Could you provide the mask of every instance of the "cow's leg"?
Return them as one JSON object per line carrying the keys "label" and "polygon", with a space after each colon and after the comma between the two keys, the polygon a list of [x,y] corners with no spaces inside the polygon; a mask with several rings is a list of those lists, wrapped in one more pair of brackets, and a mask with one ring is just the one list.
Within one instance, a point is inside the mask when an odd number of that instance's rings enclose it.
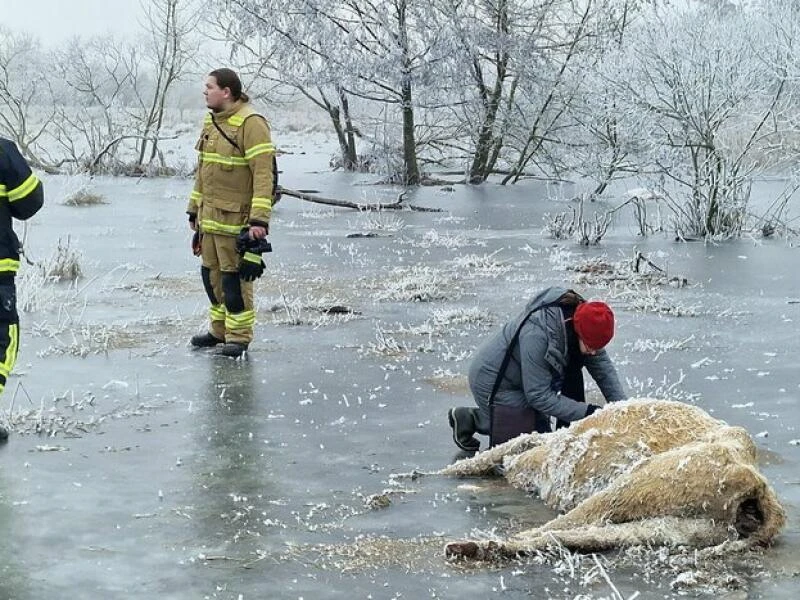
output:
{"label": "cow's leg", "polygon": [[494,560],[527,555],[553,547],[562,547],[579,553],[599,552],[624,547],[643,545],[675,547],[681,546],[698,547],[716,546],[729,539],[729,532],[727,527],[710,519],[695,519],[672,517],[662,517],[624,523],[582,526],[571,529],[543,531],[539,528],[523,532],[506,541],[470,541],[454,542],[447,545],[445,551],[447,556],[477,560]]}
{"label": "cow's leg", "polygon": [[519,454],[542,444],[544,440],[543,435],[538,433],[533,433],[520,436],[509,441],[479,453],[472,457],[461,460],[436,472],[441,475],[461,477],[474,477],[490,475],[497,472],[497,468],[502,466],[505,457]]}

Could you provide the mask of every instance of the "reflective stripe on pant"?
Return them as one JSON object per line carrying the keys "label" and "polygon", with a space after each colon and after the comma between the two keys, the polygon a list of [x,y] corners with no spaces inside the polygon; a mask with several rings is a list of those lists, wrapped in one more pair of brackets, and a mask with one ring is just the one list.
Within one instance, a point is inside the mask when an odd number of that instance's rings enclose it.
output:
{"label": "reflective stripe on pant", "polygon": [[18,351],[19,337],[18,324],[5,322],[0,322],[0,360],[3,360],[0,364],[0,394],[5,387],[7,380],[16,362]]}
{"label": "reflective stripe on pant", "polygon": [[236,250],[236,237],[204,233],[202,249],[202,270],[204,286],[211,302],[210,315],[210,331],[214,336],[229,342],[235,342],[249,344],[253,338],[253,328],[255,321],[255,314],[253,300],[253,283],[240,280],[238,272],[240,258]]}
{"label": "reflective stripe on pant", "polygon": [[16,289],[13,279],[0,283],[0,394],[5,387],[7,380],[16,362],[19,344],[18,316],[16,308]]}

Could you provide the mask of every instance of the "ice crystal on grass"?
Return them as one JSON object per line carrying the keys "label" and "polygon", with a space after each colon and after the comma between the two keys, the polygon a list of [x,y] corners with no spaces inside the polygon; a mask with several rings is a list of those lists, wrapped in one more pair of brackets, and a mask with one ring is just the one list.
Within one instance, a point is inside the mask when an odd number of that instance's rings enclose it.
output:
{"label": "ice crystal on grass", "polygon": [[337,297],[329,294],[318,296],[307,294],[303,297],[291,297],[281,294],[281,302],[272,306],[267,309],[272,315],[273,322],[277,324],[300,326],[304,325],[318,328],[323,326],[343,324],[359,317],[361,313],[349,307]]}
{"label": "ice crystal on grass", "polygon": [[632,343],[628,342],[624,344],[625,350],[635,354],[647,352],[651,352],[655,354],[653,361],[657,360],[664,353],[676,350],[685,350],[690,342],[694,339],[694,335],[692,335],[683,340],[679,340],[673,339],[669,340],[647,339],[639,339]]}
{"label": "ice crystal on grass", "polygon": [[348,225],[350,228],[360,232],[389,232],[394,233],[402,231],[406,226],[404,219],[398,215],[384,211],[361,212],[354,222],[348,221]]}
{"label": "ice crystal on grass", "polygon": [[401,301],[410,302],[427,302],[449,298],[455,295],[452,289],[453,277],[448,273],[429,267],[416,265],[409,268],[397,267],[393,269],[388,277],[379,279],[380,288],[376,292],[375,296],[377,300]]}
{"label": "ice crystal on grass", "polygon": [[430,230],[424,234],[422,238],[417,244],[423,248],[434,247],[441,247],[449,249],[457,249],[471,244],[470,240],[462,233],[441,233],[435,230]]}
{"label": "ice crystal on grass", "polygon": [[645,397],[678,401],[692,404],[696,404],[699,398],[699,394],[687,392],[681,386],[686,377],[685,373],[681,371],[677,380],[673,381],[668,379],[666,375],[660,380],[649,378],[642,380],[636,377],[626,377],[626,383],[631,397]]}
{"label": "ice crystal on grass", "polygon": [[495,319],[489,311],[475,307],[469,308],[437,308],[432,311],[432,322],[437,329],[449,328],[453,326],[462,325],[481,325],[492,324]]}
{"label": "ice crystal on grass", "polygon": [[687,305],[676,302],[671,302],[665,298],[663,294],[652,288],[647,288],[638,295],[632,295],[628,301],[628,309],[644,312],[654,313],[668,316],[679,317],[695,317],[701,314],[701,307],[697,305]]}
{"label": "ice crystal on grass", "polygon": [[368,351],[373,354],[389,356],[398,356],[405,355],[409,352],[409,348],[402,342],[398,341],[378,325],[376,326],[375,341],[368,344]]}
{"label": "ice crystal on grass", "polygon": [[425,381],[431,385],[436,389],[443,392],[447,392],[453,394],[463,394],[465,395],[469,393],[469,388],[467,378],[465,374],[456,373],[448,369],[435,369],[432,376],[425,378]]}
{"label": "ice crystal on grass", "polygon": [[300,211],[300,216],[306,219],[324,219],[336,217],[336,211],[332,208],[322,208],[315,205],[308,207],[304,206],[304,210]]}
{"label": "ice crystal on grass", "polygon": [[56,279],[47,275],[46,270],[35,265],[31,267],[26,266],[20,270],[17,283],[17,307],[20,312],[35,312],[55,306],[61,301],[63,302],[63,293],[55,285]]}
{"label": "ice crystal on grass", "polygon": [[473,276],[479,276],[495,278],[511,270],[512,266],[501,262],[494,258],[503,250],[501,249],[491,253],[482,255],[472,254],[463,255],[458,257],[453,260],[453,264],[460,269],[467,272]]}
{"label": "ice crystal on grass", "polygon": [[84,357],[94,354],[105,354],[114,349],[135,347],[143,344],[146,339],[144,334],[131,331],[125,326],[111,325],[103,323],[98,324],[82,323],[61,323],[52,328],[45,322],[35,323],[32,329],[32,335],[50,338],[55,342],[49,347],[41,351],[37,354],[42,357],[57,355],[68,355]]}

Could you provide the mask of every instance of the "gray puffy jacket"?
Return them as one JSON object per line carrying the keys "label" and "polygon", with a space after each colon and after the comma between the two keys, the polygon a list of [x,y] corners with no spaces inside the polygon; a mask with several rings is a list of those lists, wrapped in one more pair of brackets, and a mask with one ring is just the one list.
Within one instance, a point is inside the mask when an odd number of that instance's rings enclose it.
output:
{"label": "gray puffy jacket", "polygon": [[[512,406],[528,406],[545,415],[569,422],[585,418],[588,405],[559,394],[558,383],[562,381],[568,360],[567,335],[562,309],[557,306],[550,306],[534,312],[523,326],[495,399],[496,404]],[[569,289],[551,286],[534,297],[517,317],[507,323],[481,346],[474,357],[469,370],[469,386],[481,412],[480,421],[488,424],[489,414],[488,401],[508,346],[523,319],[534,309],[557,301]],[[584,356],[584,366],[598,385],[607,402],[625,400],[626,396],[613,363],[605,350],[599,350],[592,356]]]}

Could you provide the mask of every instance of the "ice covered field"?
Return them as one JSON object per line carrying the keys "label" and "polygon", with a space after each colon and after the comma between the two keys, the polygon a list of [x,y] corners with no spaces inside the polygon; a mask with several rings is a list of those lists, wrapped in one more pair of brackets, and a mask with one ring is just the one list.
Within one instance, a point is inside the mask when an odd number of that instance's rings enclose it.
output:
{"label": "ice covered field", "polygon": [[[64,206],[62,200],[82,182],[70,177],[49,177],[47,207],[24,232],[30,260],[19,280],[23,340],[16,375],[10,379],[0,410],[15,432],[0,454],[0,598],[306,598],[619,598],[714,594],[722,598],[795,598],[797,593],[800,425],[800,280],[796,273],[798,247],[782,240],[746,240],[714,246],[639,239],[624,214],[600,246],[587,249],[542,237],[543,215],[566,209],[543,185],[425,188],[412,193],[413,203],[444,209],[439,213],[398,212],[368,213],[330,209],[286,197],[275,209],[267,274],[258,283],[258,325],[248,361],[232,361],[189,350],[188,337],[203,328],[206,306],[183,212],[191,181],[183,179],[96,178],[89,186],[108,203],[82,207]],[[455,454],[445,413],[450,405],[469,402],[465,376],[470,354],[484,336],[542,286],[563,283],[613,304],[620,324],[611,351],[631,392],[685,400],[751,432],[763,452],[761,467],[788,508],[789,522],[779,545],[762,554],[701,563],[690,553],[674,555],[643,549],[595,558],[558,554],[495,567],[450,565],[442,556],[445,540],[543,523],[553,515],[536,501],[496,481],[393,480],[391,474],[441,467]],[[370,185],[367,175],[330,174],[326,166],[334,144],[325,135],[277,132],[284,186],[355,201],[393,200],[399,190]],[[42,277],[61,257],[83,273],[77,281],[55,283]],[[669,273],[632,273],[634,246]]]}

